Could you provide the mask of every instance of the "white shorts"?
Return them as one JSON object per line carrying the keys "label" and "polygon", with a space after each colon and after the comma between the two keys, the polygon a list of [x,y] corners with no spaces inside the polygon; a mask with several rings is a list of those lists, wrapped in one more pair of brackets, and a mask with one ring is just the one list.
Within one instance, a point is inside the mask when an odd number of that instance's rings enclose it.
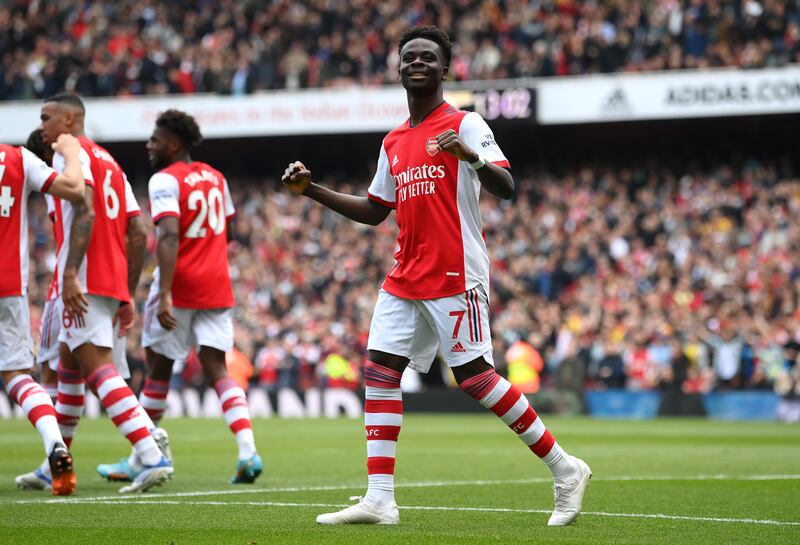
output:
{"label": "white shorts", "polygon": [[173,313],[178,323],[177,327],[172,331],[164,330],[157,318],[159,297],[156,291],[152,289],[145,305],[142,346],[173,360],[185,360],[193,348],[205,346],[228,352],[233,348],[233,325],[230,309],[194,309],[173,307]]}
{"label": "white shorts", "polygon": [[[111,349],[113,362],[122,378],[128,379],[130,375],[125,350],[125,338],[118,337],[119,325],[115,323],[115,316],[121,301],[111,298],[86,294],[89,303],[87,312],[77,319],[70,317],[63,309],[63,302],[59,296],[61,315],[61,329],[58,336],[59,342],[65,343],[72,352],[83,344],[88,344]],[[58,358],[54,360],[48,360],[51,369],[57,370]]]}
{"label": "white shorts", "polygon": [[423,300],[413,300],[397,297],[381,289],[378,296],[370,327],[368,349],[380,351],[409,358],[411,368],[424,373],[428,372],[439,347],[448,366],[456,367],[482,357],[490,364],[494,366],[488,316],[488,301],[485,289],[481,285],[462,294],[437,299]]}
{"label": "white shorts", "polygon": [[0,297],[0,371],[10,371],[30,369],[33,365],[33,339],[31,335],[29,309],[27,295],[20,296]]}
{"label": "white shorts", "polygon": [[59,354],[59,343],[58,339],[61,328],[63,309],[63,303],[61,297],[56,297],[45,302],[43,309],[43,313],[40,325],[40,331],[36,362],[42,365],[48,363],[52,370],[57,370],[57,366]]}

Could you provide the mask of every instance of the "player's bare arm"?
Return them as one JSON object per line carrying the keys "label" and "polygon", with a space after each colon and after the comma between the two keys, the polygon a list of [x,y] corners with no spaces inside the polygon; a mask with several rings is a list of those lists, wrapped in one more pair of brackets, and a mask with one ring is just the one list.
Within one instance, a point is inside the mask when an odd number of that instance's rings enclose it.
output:
{"label": "player's bare arm", "polygon": [[74,211],[74,217],[70,231],[69,248],[63,275],[62,298],[65,310],[72,316],[80,316],[88,310],[88,303],[78,277],[81,264],[85,258],[92,232],[95,214],[93,204],[93,195],[94,191],[91,186],[86,186],[84,198],[72,203]]}
{"label": "player's bare arm", "polygon": [[173,217],[164,217],[159,220],[157,226],[158,237],[156,254],[159,268],[159,304],[157,312],[157,318],[162,327],[168,330],[174,330],[177,326],[177,320],[172,311],[172,284],[176,267],[179,245],[179,226],[178,219]]}
{"label": "player's bare arm", "polygon": [[[499,166],[487,162],[476,169],[480,182],[487,191],[500,198],[509,199],[514,195],[514,181],[509,171]],[[455,131],[450,129],[437,136],[437,141],[441,150],[451,154],[460,160],[472,164],[477,162],[481,159],[479,154],[465,144]]]}
{"label": "player's bare arm", "polygon": [[311,182],[311,172],[301,162],[297,161],[289,164],[282,178],[283,184],[293,192],[304,195],[314,200],[336,212],[356,222],[371,225],[377,225],[384,221],[389,214],[391,209],[367,198],[336,192]]}
{"label": "player's bare arm", "polygon": [[71,202],[75,202],[83,199],[85,194],[85,187],[80,160],[80,143],[78,139],[71,135],[65,134],[61,134],[52,146],[53,151],[62,155],[65,160],[65,165],[63,173],[57,175],[52,184],[48,189],[48,193],[54,196],[67,200]]}
{"label": "player's bare arm", "polygon": [[125,336],[133,325],[135,318],[135,294],[143,266],[146,247],[146,230],[141,216],[133,216],[128,219],[126,236],[127,240],[128,272],[128,288],[132,304],[123,304],[118,311],[116,317],[120,324],[119,337]]}

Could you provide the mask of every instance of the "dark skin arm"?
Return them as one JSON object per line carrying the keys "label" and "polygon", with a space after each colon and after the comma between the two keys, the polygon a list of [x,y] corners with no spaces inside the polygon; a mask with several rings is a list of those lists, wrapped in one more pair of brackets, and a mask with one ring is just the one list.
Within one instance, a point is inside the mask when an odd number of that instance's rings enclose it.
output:
{"label": "dark skin arm", "polygon": [[[484,166],[476,170],[481,184],[489,193],[503,199],[510,199],[514,193],[514,182],[509,170],[487,162]],[[479,154],[466,145],[454,130],[451,129],[437,136],[437,141],[441,150],[453,155],[462,161],[473,163],[479,160]]]}
{"label": "dark skin arm", "polygon": [[71,317],[80,316],[88,310],[88,302],[78,279],[78,272],[85,257],[90,240],[95,216],[93,205],[93,188],[86,184],[84,199],[72,203],[74,215],[70,231],[69,244],[69,249],[63,274],[62,297],[65,309]]}
{"label": "dark skin arm", "polygon": [[371,225],[377,225],[384,221],[389,214],[391,209],[367,198],[335,192],[310,181],[311,173],[301,162],[294,162],[289,165],[282,178],[282,182],[293,192],[307,196],[332,210],[356,222]]}
{"label": "dark skin arm", "polygon": [[[146,247],[146,233],[142,216],[135,216],[128,219],[127,228],[128,286],[131,302],[135,303],[135,294],[143,266]],[[119,337],[125,336],[132,326],[135,320],[135,304],[123,304],[117,312],[117,318],[120,322]]]}
{"label": "dark skin arm", "polygon": [[179,246],[179,225],[178,218],[166,216],[159,220],[157,227],[158,236],[156,253],[159,270],[159,304],[157,312],[158,321],[166,330],[173,330],[177,325],[177,321],[172,311],[172,305],[171,288],[175,272]]}

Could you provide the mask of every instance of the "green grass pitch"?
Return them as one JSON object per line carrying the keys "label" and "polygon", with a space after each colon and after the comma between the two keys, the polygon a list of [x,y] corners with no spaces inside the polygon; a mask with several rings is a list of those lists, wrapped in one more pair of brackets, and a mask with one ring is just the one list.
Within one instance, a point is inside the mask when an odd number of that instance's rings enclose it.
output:
{"label": "green grass pitch", "polygon": [[32,469],[43,457],[38,436],[26,421],[0,421],[0,543],[25,545],[222,544],[257,545],[276,543],[363,544],[537,543],[548,544],[763,544],[800,543],[800,428],[773,423],[725,423],[696,420],[615,421],[545,417],[558,442],[590,464],[595,474],[584,502],[584,513],[572,527],[549,528],[545,525],[553,503],[548,471],[494,415],[406,415],[398,449],[396,496],[402,513],[398,527],[324,527],[314,524],[315,515],[348,504],[348,497],[365,491],[365,447],[361,422],[353,420],[255,420],[255,436],[267,470],[256,485],[227,485],[235,463],[235,444],[222,420],[166,420],[175,458],[176,475],[173,481],[144,495],[120,497],[117,484],[103,482],[94,471],[95,465],[127,455],[127,447],[107,419],[82,421],[74,448],[79,488],[72,498],[54,500],[48,493],[16,491],[13,476]]}

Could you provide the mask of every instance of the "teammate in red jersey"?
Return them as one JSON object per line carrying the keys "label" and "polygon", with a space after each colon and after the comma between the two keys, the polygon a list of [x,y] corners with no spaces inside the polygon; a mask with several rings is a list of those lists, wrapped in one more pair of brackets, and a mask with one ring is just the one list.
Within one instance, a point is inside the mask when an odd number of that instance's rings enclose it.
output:
{"label": "teammate in red jersey", "polygon": [[[83,380],[94,390],[118,429],[131,443],[145,466],[131,485],[122,488],[120,492],[142,492],[171,478],[173,471],[171,461],[163,455],[151,432],[153,424],[114,366],[112,354],[115,321],[120,321],[120,334],[124,335],[133,323],[135,316],[132,300],[142,267],[146,239],[139,209],[125,174],[111,154],[84,135],[84,105],[77,96],[64,94],[45,99],[41,109],[42,140],[47,144],[59,134],[66,133],[78,137],[81,147],[80,157],[86,188],[85,198],[75,203],[55,202],[56,224],[62,244],[58,252],[58,287],[64,307],[60,334],[59,403],[62,399],[62,382],[65,403],[82,397]],[[79,413],[62,415],[61,425],[76,426]],[[55,170],[63,169],[63,157],[57,153],[52,160]]]}
{"label": "teammate in red jersey", "polygon": [[[236,469],[230,483],[252,483],[263,471],[262,461],[256,450],[245,392],[226,374],[225,353],[233,348],[233,327],[230,309],[234,304],[227,254],[227,222],[235,214],[227,182],[221,173],[209,165],[192,159],[191,150],[203,140],[199,128],[193,116],[177,110],[167,110],[160,115],[147,146],[150,163],[158,172],[151,177],[149,187],[151,212],[158,231],[157,254],[158,265],[146,305],[142,339],[149,371],[141,396],[141,403],[157,424],[166,408],[166,397],[174,361],[186,359],[195,347],[207,381],[219,395],[225,419],[237,441],[239,452]],[[97,471],[110,480],[127,480],[138,465],[133,452],[130,457],[115,464],[102,464]]]}
{"label": "teammate in red jersey", "polygon": [[[53,403],[64,443],[69,450],[72,444],[75,428],[83,411],[84,399],[84,383],[78,371],[74,381],[69,381],[62,369],[61,400],[58,400],[59,386],[58,376],[59,354],[59,346],[58,337],[61,329],[63,310],[62,300],[58,295],[57,281],[58,277],[57,268],[54,273],[44,306],[40,323],[39,340],[36,352],[36,361],[40,366],[40,384]],[[46,457],[42,464],[31,472],[19,475],[15,479],[18,488],[25,490],[43,490],[52,488],[51,470],[49,461]],[[115,365],[124,379],[130,377],[125,351],[126,338],[119,335],[120,323],[115,323],[112,353]],[[25,147],[46,163],[52,166],[53,149],[45,145],[42,139],[41,129],[37,128],[30,134]],[[53,224],[53,236],[57,251],[61,245],[60,230],[56,224],[56,199],[50,194],[45,194],[48,215]],[[166,441],[165,434],[160,441]]]}
{"label": "teammate in red jersey", "polygon": [[33,342],[31,338],[27,289],[29,260],[27,202],[32,190],[75,201],[83,199],[85,190],[79,160],[80,144],[73,136],[60,135],[53,146],[63,157],[65,164],[62,175],[58,173],[25,148],[0,144],[0,247],[13,250],[4,251],[4,257],[0,262],[0,375],[10,398],[17,402],[42,436],[51,476],[48,480],[54,495],[68,495],[73,492],[76,484],[72,459],[60,432],[51,398],[32,378],[30,374],[33,363]]}
{"label": "teammate in red jersey", "polygon": [[373,225],[381,223],[394,208],[399,229],[397,254],[377,299],[370,330],[365,378],[366,386],[365,417],[369,483],[367,493],[357,504],[340,511],[317,516],[318,524],[398,524],[399,514],[394,497],[394,471],[397,441],[402,422],[401,375],[407,366],[426,373],[439,347],[462,390],[499,416],[550,469],[554,479],[555,507],[548,525],[568,525],[578,516],[591,473],[585,462],[566,453],[553,438],[520,391],[494,371],[488,317],[489,297],[489,259],[482,233],[478,199],[481,187],[499,198],[511,198],[515,189],[508,163],[481,115],[458,110],[444,101],[442,88],[451,58],[450,38],[436,27],[417,27],[406,32],[399,42],[399,73],[408,98],[410,118],[383,138],[377,171],[365,198],[341,194],[311,183],[311,172],[300,162],[289,164],[282,181],[293,191],[303,194],[355,221]]}

